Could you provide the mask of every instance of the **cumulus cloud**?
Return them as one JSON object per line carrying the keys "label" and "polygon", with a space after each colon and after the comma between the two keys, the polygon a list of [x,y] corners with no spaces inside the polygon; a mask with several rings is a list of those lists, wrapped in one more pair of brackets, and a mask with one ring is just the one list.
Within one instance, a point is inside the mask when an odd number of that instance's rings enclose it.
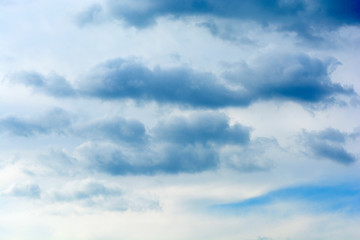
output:
{"label": "cumulus cloud", "polygon": [[342,95],[349,96],[356,95],[353,89],[349,87],[345,87],[337,83],[332,82],[329,75],[334,67],[339,63],[333,59],[322,60],[302,54],[295,55],[278,53],[273,55],[262,56],[256,60],[256,63],[250,66],[247,64],[242,65],[238,71],[226,73],[225,76],[235,84],[244,87],[251,96],[252,101],[261,100],[277,99],[282,100],[289,100],[306,104],[315,104],[317,103],[328,104],[336,102],[336,95]]}
{"label": "cumulus cloud", "polygon": [[326,0],[314,1],[299,0],[291,1],[280,0],[262,1],[257,1],[247,0],[243,1],[231,0],[227,1],[209,0],[199,0],[173,1],[165,0],[155,1],[143,0],[131,4],[113,0],[108,0],[108,6],[114,18],[125,22],[129,25],[139,28],[144,28],[156,24],[156,20],[161,17],[168,17],[181,18],[189,16],[208,16],[223,19],[247,21],[252,21],[264,26],[274,25],[279,30],[293,31],[302,37],[312,39],[316,38],[318,32],[322,30],[331,30],[344,25],[359,25],[360,19],[358,12],[360,11],[360,6],[358,2],[350,0],[344,1],[338,0],[324,1]]}
{"label": "cumulus cloud", "polygon": [[217,108],[231,106],[247,106],[256,101],[274,99],[289,100],[305,104],[328,103],[336,102],[336,95],[352,96],[356,95],[353,89],[330,81],[330,69],[337,63],[332,60],[322,60],[301,54],[271,55],[262,56],[253,66],[246,65],[240,66],[238,71],[227,72],[223,75],[231,82],[232,86],[228,86],[211,74],[197,73],[189,69],[180,68],[164,70],[160,68],[150,69],[140,64],[119,59],[103,63],[94,68],[84,79],[80,87],[84,95],[99,97],[103,99],[130,98],[140,100],[154,100],[161,103],[172,103],[183,104],[198,107]]}
{"label": "cumulus cloud", "polygon": [[[76,88],[70,87],[69,83],[64,84],[79,96],[97,98],[104,100],[131,99],[138,101],[154,101],[160,104],[174,104],[194,107],[209,108],[234,107],[246,107],[257,101],[272,100],[293,101],[308,106],[327,105],[339,102],[338,96],[342,95],[351,98],[357,96],[353,88],[334,83],[330,80],[330,74],[337,62],[332,59],[322,60],[303,54],[268,54],[258,58],[255,64],[240,64],[237,70],[227,71],[223,75],[227,82],[217,78],[212,73],[197,72],[188,68],[181,67],[168,69],[158,67],[151,69],[138,62],[121,59],[112,60],[99,64],[82,77]],[[53,94],[51,84],[45,84],[43,79],[30,74],[22,80],[23,83],[47,94],[57,97],[71,96],[71,94]],[[61,88],[58,92],[62,93]]]}
{"label": "cumulus cloud", "polygon": [[222,107],[228,105],[248,105],[249,101],[243,96],[221,84],[217,80],[211,73],[199,73],[187,68],[163,69],[159,67],[154,69],[150,69],[140,63],[121,59],[114,59],[98,65],[87,74],[79,84],[79,90],[83,95],[91,97],[97,97],[103,99],[123,99],[128,98],[142,101],[150,100],[162,103],[172,103],[198,107],[206,107],[211,108]]}
{"label": "cumulus cloud", "polygon": [[160,123],[151,131],[150,140],[145,146],[141,146],[141,151],[136,149],[129,151],[129,148],[124,148],[114,143],[104,142],[100,143],[96,142],[88,142],[83,144],[77,148],[77,156],[89,169],[114,175],[126,175],[131,174],[136,175],[141,174],[150,175],[158,173],[166,173],[173,174],[185,172],[186,173],[193,173],[219,168],[219,153],[222,147],[230,145],[237,146],[243,146],[248,144],[250,140],[250,128],[237,124],[230,126],[228,118],[224,114],[216,113],[197,113],[186,118],[182,117],[174,117],[164,122]]}
{"label": "cumulus cloud", "polygon": [[345,165],[353,163],[356,161],[356,157],[344,148],[346,142],[350,135],[346,133],[341,132],[338,130],[332,128],[328,128],[321,131],[304,132],[303,137],[305,141],[305,144],[311,151],[315,156],[331,160]]}
{"label": "cumulus cloud", "polygon": [[41,116],[37,118],[22,118],[14,116],[5,116],[0,118],[0,133],[4,133],[16,135],[24,137],[30,137],[39,134],[49,134],[53,133],[62,134],[66,133],[71,125],[71,118],[69,114],[65,111],[59,108],[54,108]]}

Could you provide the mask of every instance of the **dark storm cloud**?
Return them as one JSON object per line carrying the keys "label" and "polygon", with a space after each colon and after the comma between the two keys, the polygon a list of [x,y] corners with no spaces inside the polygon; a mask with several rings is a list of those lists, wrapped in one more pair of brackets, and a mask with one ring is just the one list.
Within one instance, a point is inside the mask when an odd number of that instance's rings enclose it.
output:
{"label": "dark storm cloud", "polygon": [[342,164],[350,164],[356,161],[356,159],[354,155],[345,150],[344,146],[347,138],[349,137],[349,134],[344,133],[332,128],[328,128],[322,131],[304,132],[303,135],[306,145],[315,155],[319,157],[328,159]]}
{"label": "dark storm cloud", "polygon": [[159,17],[169,17],[180,18],[190,16],[207,16],[233,20],[252,21],[264,26],[275,25],[280,30],[293,31],[306,38],[314,38],[318,30],[331,30],[344,25],[358,25],[360,22],[360,2],[357,0],[319,0],[315,1],[295,0],[245,0],[241,1],[235,0],[228,0],[224,1],[216,0],[164,0],[154,1],[144,0],[129,4],[125,4],[119,1],[113,0],[108,0],[108,6],[114,18],[124,21],[129,25],[139,28],[144,28],[154,25]]}
{"label": "dark storm cloud", "polygon": [[33,136],[37,134],[49,134],[53,133],[62,134],[68,131],[71,124],[71,119],[68,113],[58,107],[47,112],[41,116],[37,118],[21,118],[14,116],[8,116],[0,118],[0,133],[6,133],[25,137],[29,137]]}

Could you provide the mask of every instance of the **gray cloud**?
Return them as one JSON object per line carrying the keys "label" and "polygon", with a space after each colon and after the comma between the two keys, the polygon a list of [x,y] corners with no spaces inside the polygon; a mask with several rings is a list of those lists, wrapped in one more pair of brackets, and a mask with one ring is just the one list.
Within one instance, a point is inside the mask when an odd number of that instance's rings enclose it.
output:
{"label": "gray cloud", "polygon": [[[338,63],[334,59],[322,60],[303,54],[281,54],[277,53],[263,56],[257,59],[256,64],[240,64],[237,70],[227,71],[223,75],[227,82],[222,81],[210,73],[196,72],[188,68],[181,68],[163,69],[159,67],[151,69],[137,62],[120,59],[111,60],[100,64],[95,67],[78,82],[77,88],[69,87],[69,91],[77,94],[54,94],[49,89],[52,84],[45,84],[43,79],[35,77],[31,74],[26,75],[22,82],[27,85],[54,97],[77,96],[96,98],[105,100],[131,99],[142,102],[154,101],[160,104],[176,104],[186,106],[206,108],[239,107],[246,107],[257,101],[271,100],[292,101],[308,106],[314,107],[318,105],[326,106],[340,102],[337,96],[342,95],[349,98],[358,97],[352,87],[344,86],[331,81],[329,74]],[[71,86],[67,82],[65,86]]]}
{"label": "gray cloud", "polygon": [[179,117],[170,119],[169,121],[160,123],[154,130],[156,137],[162,139],[179,144],[189,144],[202,143],[200,144],[214,143],[222,145],[225,144],[233,144],[238,145],[247,144],[250,140],[250,129],[239,124],[236,124],[232,126],[229,125],[229,120],[225,114],[213,113],[202,113],[204,114],[199,114],[190,118]]}
{"label": "gray cloud", "polygon": [[81,136],[89,138],[95,140],[104,140],[109,139],[115,142],[129,143],[130,145],[135,144],[144,144],[147,140],[148,136],[147,136],[145,128],[143,124],[138,121],[134,120],[128,120],[118,117],[114,118],[100,119],[81,126],[76,129],[75,132]]}
{"label": "gray cloud", "polygon": [[170,174],[183,173],[191,173],[200,172],[216,168],[218,165],[218,154],[214,148],[200,145],[183,146],[173,144],[157,145],[155,150],[149,150],[146,152],[125,154],[119,146],[106,143],[93,143],[89,142],[80,146],[77,151],[79,158],[88,168],[91,171],[103,172],[112,175],[151,175],[159,173],[166,173]]}
{"label": "gray cloud", "polygon": [[108,6],[113,17],[137,28],[144,28],[156,24],[156,20],[161,17],[166,17],[181,18],[189,16],[208,16],[223,19],[246,21],[252,21],[266,27],[270,25],[276,26],[277,30],[295,32],[303,38],[316,41],[319,35],[318,32],[322,30],[332,30],[345,25],[359,25],[360,19],[358,12],[360,11],[360,5],[357,1],[349,0],[344,1],[338,0],[330,0],[308,1],[304,0],[286,1],[282,0],[258,1],[246,0],[242,1],[232,0],[225,1],[211,0],[200,0],[172,1],[164,0],[154,1],[144,0],[129,4],[113,0],[108,0]]}
{"label": "gray cloud", "polygon": [[81,160],[89,169],[114,175],[142,174],[149,175],[160,173],[193,173],[219,168],[219,152],[223,146],[229,145],[238,146],[243,146],[249,143],[250,139],[250,129],[239,124],[230,125],[229,120],[224,114],[214,113],[193,114],[186,118],[180,117],[174,117],[165,122],[159,124],[151,131],[150,140],[146,146],[141,146],[141,152],[137,149],[129,151],[129,150],[113,143],[104,143],[89,142],[82,145],[77,149],[77,154]]}
{"label": "gray cloud", "polygon": [[58,97],[71,97],[75,95],[75,92],[70,83],[63,77],[55,73],[51,73],[46,76],[44,76],[36,72],[31,72],[24,71],[16,73],[10,76],[11,82],[16,83],[20,83],[51,96]]}
{"label": "gray cloud", "polygon": [[338,130],[332,128],[328,128],[321,131],[304,132],[303,137],[305,141],[305,145],[318,157],[325,158],[345,165],[350,164],[356,161],[355,156],[347,151],[344,147],[346,141],[349,137],[349,134],[341,132]]}

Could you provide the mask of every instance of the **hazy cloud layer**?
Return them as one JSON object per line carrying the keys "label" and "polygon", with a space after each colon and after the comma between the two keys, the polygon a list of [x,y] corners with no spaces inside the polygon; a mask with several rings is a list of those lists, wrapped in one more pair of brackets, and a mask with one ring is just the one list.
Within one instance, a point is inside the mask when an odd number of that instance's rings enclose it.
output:
{"label": "hazy cloud layer", "polygon": [[42,134],[49,134],[53,133],[62,134],[66,133],[71,125],[71,118],[69,114],[65,111],[59,108],[54,109],[49,111],[37,118],[22,118],[15,116],[4,116],[0,118],[0,133],[5,133],[12,134],[24,137],[31,137],[35,135]]}

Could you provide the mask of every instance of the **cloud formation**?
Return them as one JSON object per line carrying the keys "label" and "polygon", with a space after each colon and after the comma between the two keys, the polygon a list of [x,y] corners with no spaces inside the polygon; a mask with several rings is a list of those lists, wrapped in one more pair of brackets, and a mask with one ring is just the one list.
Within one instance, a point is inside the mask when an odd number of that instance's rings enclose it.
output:
{"label": "cloud formation", "polygon": [[152,130],[149,136],[150,141],[144,145],[132,150],[113,143],[105,142],[101,143],[93,142],[87,142],[78,147],[77,151],[77,155],[80,160],[92,170],[103,172],[113,175],[140,175],[138,174],[152,175],[158,173],[165,173],[174,174],[183,172],[188,173],[199,172],[219,168],[219,152],[222,147],[227,145],[242,146],[247,145],[250,141],[250,128],[237,124],[230,126],[228,118],[224,114],[214,113],[201,113],[192,115],[187,118],[181,117],[174,117],[165,122],[160,123]]}
{"label": "cloud formation", "polygon": [[[240,64],[237,70],[225,72],[224,76],[227,82],[217,78],[212,73],[199,72],[183,67],[164,69],[158,67],[151,69],[140,63],[129,60],[119,59],[111,60],[100,64],[93,68],[81,78],[76,87],[72,87],[63,78],[58,77],[61,87],[57,90],[57,82],[50,77],[45,79],[38,74],[22,73],[19,81],[39,91],[55,97],[79,96],[97,98],[104,100],[131,99],[142,102],[154,101],[160,104],[174,104],[202,108],[246,107],[257,101],[270,100],[280,100],[293,101],[307,106],[322,105],[326,106],[338,102],[337,96],[341,95],[351,97],[357,96],[353,88],[344,86],[332,82],[329,75],[332,69],[338,62],[332,59],[322,60],[303,54],[268,54],[259,58],[255,64]],[[54,95],[53,90],[58,92]]]}
{"label": "cloud formation", "polygon": [[148,136],[146,135],[146,131],[144,125],[138,121],[134,120],[128,120],[118,117],[113,118],[99,119],[78,127],[75,131],[80,136],[88,138],[94,140],[111,140],[117,142],[128,143],[129,145],[136,144],[144,144],[147,140]]}
{"label": "cloud formation", "polygon": [[277,0],[266,1],[262,0],[255,1],[249,0],[240,1],[234,0],[221,1],[215,0],[188,0],[184,1],[178,0],[173,1],[167,0],[154,1],[144,0],[131,4],[113,0],[109,0],[108,4],[111,14],[114,18],[125,22],[129,25],[139,28],[144,28],[156,24],[156,20],[161,17],[166,17],[181,18],[189,16],[205,16],[231,20],[252,21],[264,26],[274,25],[279,30],[293,31],[302,37],[309,38],[316,38],[318,32],[322,30],[331,30],[346,25],[359,25],[360,19],[358,12],[360,11],[360,5],[357,1],[349,0],[345,1],[337,0],[332,0],[328,1],[324,0],[315,1],[297,0],[293,1]]}
{"label": "cloud formation", "polygon": [[345,165],[353,163],[356,161],[356,157],[352,154],[345,150],[344,146],[346,141],[349,137],[349,134],[344,133],[332,128],[328,128],[322,131],[304,132],[303,135],[305,139],[305,144],[316,156],[334,161]]}
{"label": "cloud formation", "polygon": [[156,137],[168,141],[179,144],[194,144],[199,143],[204,144],[213,143],[221,145],[228,144],[241,145],[249,143],[250,139],[250,129],[239,124],[236,124],[232,126],[229,125],[229,120],[225,114],[213,113],[206,113],[202,114],[199,114],[190,118],[176,117],[171,119],[167,122],[161,123],[154,130]]}

